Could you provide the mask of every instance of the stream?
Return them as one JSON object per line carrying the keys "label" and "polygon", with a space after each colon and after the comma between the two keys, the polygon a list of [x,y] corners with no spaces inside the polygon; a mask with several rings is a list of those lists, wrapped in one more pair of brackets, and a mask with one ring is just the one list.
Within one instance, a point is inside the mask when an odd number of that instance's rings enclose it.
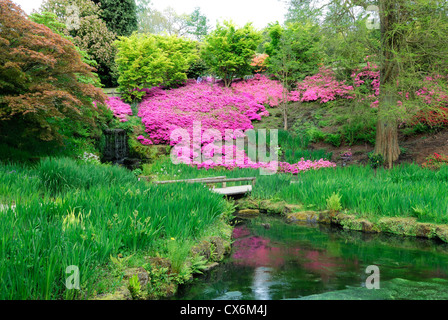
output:
{"label": "stream", "polygon": [[[278,218],[263,216],[246,222],[235,227],[233,234],[234,241],[230,255],[217,267],[195,278],[192,284],[181,287],[174,299],[181,300],[270,300],[295,299],[320,300],[407,300],[448,299],[448,244],[431,240],[382,234],[369,234],[316,224],[289,224]],[[365,272],[368,266],[378,266],[379,276],[372,282],[371,272]],[[371,283],[377,284],[380,289],[369,289]]]}

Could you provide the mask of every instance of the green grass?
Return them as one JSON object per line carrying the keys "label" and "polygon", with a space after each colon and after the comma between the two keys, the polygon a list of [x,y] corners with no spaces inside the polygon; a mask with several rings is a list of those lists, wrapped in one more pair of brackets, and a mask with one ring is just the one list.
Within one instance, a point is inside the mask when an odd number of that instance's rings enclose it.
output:
{"label": "green grass", "polygon": [[[110,262],[110,256],[127,255],[140,251],[156,251],[161,240],[167,241],[172,238],[180,241],[195,240],[229,208],[222,197],[207,190],[201,185],[172,185],[156,186],[137,180],[131,172],[119,167],[82,164],[70,159],[45,159],[34,167],[15,165],[0,165],[0,203],[8,206],[0,211],[0,299],[65,299],[84,298],[91,295],[99,275],[98,268]],[[79,266],[81,290],[70,290],[65,288],[66,268],[71,265]]]}
{"label": "green grass", "polygon": [[[294,177],[289,174],[261,175],[259,170],[248,169],[224,170],[200,170],[184,165],[173,165],[166,159],[153,165],[158,180],[193,178],[224,175],[229,178],[254,176],[258,179],[250,197],[257,199],[274,199],[283,200],[292,204],[303,204],[321,210],[326,210],[327,200],[335,193],[340,195],[342,208],[359,215],[370,217],[374,219],[382,217],[417,217],[419,221],[439,223],[448,223],[448,166],[443,167],[438,171],[434,171],[412,164],[397,166],[390,170],[378,169],[376,177],[371,167],[355,166],[322,169],[314,171],[303,172]],[[298,180],[291,185],[290,180]]]}

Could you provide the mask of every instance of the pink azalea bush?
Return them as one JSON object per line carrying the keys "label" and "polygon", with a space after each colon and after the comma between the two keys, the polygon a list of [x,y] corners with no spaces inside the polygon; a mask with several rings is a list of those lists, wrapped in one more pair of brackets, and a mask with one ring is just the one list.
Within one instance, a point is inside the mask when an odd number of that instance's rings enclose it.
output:
{"label": "pink azalea bush", "polygon": [[282,95],[283,87],[279,81],[274,80],[270,79],[264,75],[256,74],[252,79],[241,81],[235,82],[232,84],[232,88],[241,93],[250,93],[257,103],[274,107],[278,106],[282,101]]}
{"label": "pink azalea bush", "polygon": [[131,108],[129,104],[124,103],[119,97],[109,97],[106,101],[106,106],[107,104],[108,108],[112,110],[115,116],[119,119],[120,119],[120,122],[124,122],[128,121],[127,116],[128,115],[132,115],[133,113]]}
{"label": "pink azalea bush", "polygon": [[320,103],[324,103],[341,98],[352,99],[353,86],[345,85],[345,81],[337,81],[334,77],[334,72],[330,69],[323,67],[321,67],[316,75],[306,77],[303,81],[298,83],[296,89],[290,95],[289,99],[292,101],[300,101],[305,102],[316,101],[320,101]]}
{"label": "pink azalea bush", "polygon": [[252,120],[261,120],[261,117],[269,115],[264,106],[256,102],[252,95],[235,91],[230,88],[193,81],[189,81],[186,86],[176,89],[165,91],[159,88],[146,89],[147,93],[140,105],[138,116],[141,117],[147,133],[154,144],[176,144],[170,140],[171,131],[178,128],[185,128],[192,135],[193,122],[200,122],[202,132],[208,129],[215,129],[222,133],[223,137],[226,129],[246,131],[253,128]]}
{"label": "pink azalea bush", "polygon": [[[196,159],[199,155],[199,150],[195,151],[192,145],[188,146],[184,154],[185,149],[178,145],[174,146],[173,153],[179,163],[189,164],[199,169],[204,169],[223,168],[230,170],[237,168],[264,169],[268,171],[296,174],[310,170],[317,170],[321,168],[336,167],[336,163],[322,159],[315,161],[301,159],[298,163],[290,164],[286,162],[273,161],[265,162],[261,161],[255,162],[250,159],[243,150],[238,149],[235,145],[229,146],[224,145],[220,148],[212,143],[207,146],[201,146],[202,159]],[[205,148],[209,148],[210,152],[206,152]],[[213,158],[215,156],[218,158]]]}

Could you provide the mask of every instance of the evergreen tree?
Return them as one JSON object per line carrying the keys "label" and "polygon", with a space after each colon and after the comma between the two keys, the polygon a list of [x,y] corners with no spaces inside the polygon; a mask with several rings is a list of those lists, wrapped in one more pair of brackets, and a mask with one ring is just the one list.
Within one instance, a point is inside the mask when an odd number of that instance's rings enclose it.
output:
{"label": "evergreen tree", "polygon": [[105,21],[108,28],[119,36],[128,36],[138,29],[138,16],[137,18],[138,9],[135,0],[92,0],[96,3],[100,3],[101,9],[102,9],[101,18]]}

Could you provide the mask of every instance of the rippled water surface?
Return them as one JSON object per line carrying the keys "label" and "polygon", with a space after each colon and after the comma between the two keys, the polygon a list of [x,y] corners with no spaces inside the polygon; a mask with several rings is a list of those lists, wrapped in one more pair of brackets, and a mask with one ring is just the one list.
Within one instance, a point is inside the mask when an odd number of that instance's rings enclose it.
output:
{"label": "rippled water surface", "polygon": [[[386,235],[375,235],[314,225],[285,224],[280,219],[266,218],[253,220],[246,224],[235,227],[233,248],[229,257],[216,268],[206,274],[195,279],[194,283],[181,289],[176,299],[203,300],[215,299],[254,300],[305,299],[448,299],[448,246],[443,243],[415,238]],[[366,268],[371,265],[378,266],[380,273],[380,289],[366,289],[366,283],[371,273],[366,273]]]}

